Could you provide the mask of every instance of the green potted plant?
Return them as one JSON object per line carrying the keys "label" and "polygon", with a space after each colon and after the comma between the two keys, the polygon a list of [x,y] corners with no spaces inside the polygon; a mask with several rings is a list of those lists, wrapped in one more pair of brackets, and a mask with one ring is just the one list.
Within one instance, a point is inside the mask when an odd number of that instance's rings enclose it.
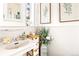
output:
{"label": "green potted plant", "polygon": [[39,31],[35,34],[38,34],[40,39],[40,43],[43,44],[47,45],[49,40],[46,39],[46,38],[49,34],[49,29],[46,29],[44,26],[41,30],[37,30]]}
{"label": "green potted plant", "polygon": [[45,38],[49,35],[49,30],[44,27],[45,28],[43,28],[37,33],[39,36],[41,43],[42,44],[48,45],[48,41],[50,41]]}
{"label": "green potted plant", "polygon": [[44,56],[45,55],[47,55],[47,51],[48,43],[50,39],[49,34],[49,29],[46,29],[44,26],[42,29],[37,31],[37,33],[39,36],[40,41],[39,42],[39,51],[40,53],[39,54],[40,56],[44,54],[42,53],[45,52]]}

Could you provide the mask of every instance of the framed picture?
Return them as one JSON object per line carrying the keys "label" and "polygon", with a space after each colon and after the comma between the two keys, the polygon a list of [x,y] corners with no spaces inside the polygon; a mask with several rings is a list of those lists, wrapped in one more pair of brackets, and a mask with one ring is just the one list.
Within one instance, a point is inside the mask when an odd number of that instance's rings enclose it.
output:
{"label": "framed picture", "polygon": [[30,17],[31,5],[32,4],[29,3],[25,4],[25,17],[26,19],[30,19]]}
{"label": "framed picture", "polygon": [[26,22],[26,26],[29,26],[30,25],[31,13],[31,6],[32,8],[31,3],[27,3],[26,5],[25,3],[25,16]]}
{"label": "framed picture", "polygon": [[59,18],[60,22],[66,22],[79,21],[79,3],[60,3],[59,6]]}
{"label": "framed picture", "polygon": [[6,3],[5,5],[4,3],[3,10],[4,14],[5,14],[6,19],[11,19],[9,20],[15,19],[19,20],[20,19],[24,19],[22,18],[26,19],[30,19],[31,7],[31,3]]}
{"label": "framed picture", "polygon": [[32,23],[33,25],[33,18],[32,20],[33,14],[32,16],[33,12],[32,10],[34,6],[32,3],[4,3],[3,6],[3,20],[7,22],[10,22],[8,21],[13,22],[24,23],[26,27],[27,26],[31,26]]}
{"label": "framed picture", "polygon": [[40,3],[40,24],[50,24],[51,22],[51,3]]}
{"label": "framed picture", "polygon": [[6,3],[8,4],[4,4],[3,8],[3,12],[5,14],[3,15],[5,19],[5,20],[12,21],[21,21],[22,17],[21,18],[22,14],[22,5],[19,3]]}

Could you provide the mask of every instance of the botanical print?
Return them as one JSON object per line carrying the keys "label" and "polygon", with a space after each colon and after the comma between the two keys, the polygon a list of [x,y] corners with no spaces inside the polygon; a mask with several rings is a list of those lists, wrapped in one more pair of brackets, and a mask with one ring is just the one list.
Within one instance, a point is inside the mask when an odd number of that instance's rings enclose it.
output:
{"label": "botanical print", "polygon": [[79,9],[79,4],[77,3],[60,3],[59,7],[59,11],[60,15],[59,13],[60,21],[63,22],[67,22],[74,21],[78,21],[79,19],[79,11],[78,13]]}
{"label": "botanical print", "polygon": [[64,3],[64,6],[63,4],[65,11],[63,12],[69,15],[72,14],[72,4],[70,3]]}
{"label": "botanical print", "polygon": [[44,3],[40,4],[40,23],[43,24],[49,24],[50,22],[50,15],[51,17],[50,12],[50,3]]}
{"label": "botanical print", "polygon": [[44,15],[42,16],[47,17],[47,14],[48,10],[46,5],[44,8]]}

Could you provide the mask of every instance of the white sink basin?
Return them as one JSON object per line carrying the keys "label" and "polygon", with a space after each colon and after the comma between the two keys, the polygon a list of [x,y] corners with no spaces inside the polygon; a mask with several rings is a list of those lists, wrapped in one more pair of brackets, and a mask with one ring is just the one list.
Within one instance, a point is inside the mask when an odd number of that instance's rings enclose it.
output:
{"label": "white sink basin", "polygon": [[23,40],[19,41],[13,42],[12,43],[4,45],[4,48],[7,49],[15,49],[28,44],[29,42],[29,40]]}

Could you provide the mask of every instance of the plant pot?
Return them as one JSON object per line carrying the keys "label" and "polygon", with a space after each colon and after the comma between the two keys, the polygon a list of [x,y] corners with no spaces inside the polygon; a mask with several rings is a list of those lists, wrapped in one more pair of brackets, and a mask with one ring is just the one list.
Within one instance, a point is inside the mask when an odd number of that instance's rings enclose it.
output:
{"label": "plant pot", "polygon": [[47,45],[42,44],[41,49],[41,56],[47,56]]}

